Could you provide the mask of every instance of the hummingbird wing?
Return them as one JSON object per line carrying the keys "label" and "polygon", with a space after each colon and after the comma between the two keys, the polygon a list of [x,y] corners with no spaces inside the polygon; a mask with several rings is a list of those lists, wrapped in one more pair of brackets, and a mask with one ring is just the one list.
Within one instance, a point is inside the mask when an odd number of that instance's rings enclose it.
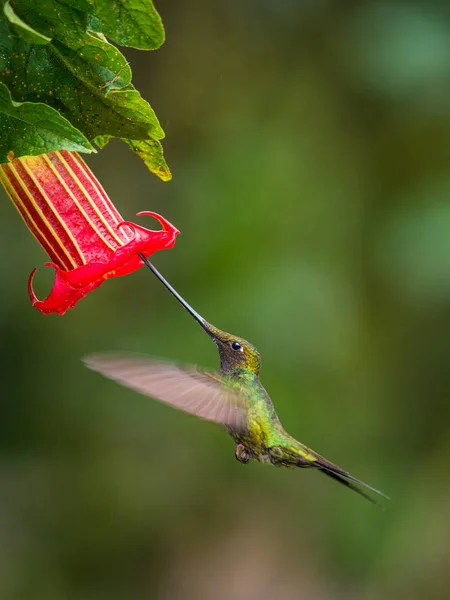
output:
{"label": "hummingbird wing", "polygon": [[101,354],[87,357],[83,359],[84,364],[89,368],[134,390],[168,404],[176,408],[210,421],[225,425],[237,431],[244,427],[246,407],[244,398],[238,392],[226,389],[219,374],[201,371],[193,366],[180,366],[170,362],[160,361],[143,355],[127,354]]}

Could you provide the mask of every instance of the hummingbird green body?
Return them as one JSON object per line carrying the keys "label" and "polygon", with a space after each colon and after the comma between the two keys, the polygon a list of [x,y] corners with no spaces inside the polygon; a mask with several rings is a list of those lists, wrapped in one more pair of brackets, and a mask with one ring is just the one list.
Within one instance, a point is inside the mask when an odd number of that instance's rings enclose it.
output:
{"label": "hummingbird green body", "polygon": [[224,374],[223,379],[223,385],[232,389],[239,390],[240,394],[247,399],[248,407],[245,428],[239,431],[233,431],[230,427],[228,430],[231,436],[238,445],[239,450],[236,456],[242,462],[246,463],[251,458],[261,462],[270,462],[269,449],[279,443],[280,434],[278,430],[281,426],[272,402],[259,381],[259,377],[250,371],[244,370],[233,374]]}
{"label": "hummingbird green body", "polygon": [[[242,463],[247,463],[251,458],[263,463],[271,463],[276,465],[295,466],[295,462],[307,455],[296,440],[287,434],[281,424],[272,401],[260,381],[259,375],[261,363],[260,356],[255,347],[245,340],[219,330],[207,323],[208,332],[218,347],[221,360],[221,367],[220,371],[222,384],[225,388],[238,393],[244,400],[246,408],[245,427],[236,430],[228,426],[227,430],[238,446],[236,456]],[[232,343],[241,345],[239,350],[232,350]],[[293,457],[294,462],[290,464],[289,456]]]}
{"label": "hummingbird green body", "polygon": [[89,357],[84,361],[88,367],[129,387],[198,416],[224,425],[237,445],[235,455],[242,464],[248,463],[251,459],[281,467],[315,468],[357,492],[372,502],[376,503],[361,487],[387,498],[384,494],[359,480],[307,447],[287,433],[282,426],[270,397],[260,382],[261,358],[255,347],[245,340],[220,330],[210,324],[188,305],[147,259],[140,255],[144,262],[197,321],[216,345],[220,359],[220,373],[208,373],[193,367],[186,367],[133,355],[102,355]]}
{"label": "hummingbird green body", "polygon": [[[259,353],[254,346],[245,340],[224,332],[205,322],[208,333],[218,348],[221,361],[221,383],[224,388],[237,393],[243,400],[245,408],[245,423],[237,429],[227,427],[229,433],[237,444],[236,458],[245,464],[251,459],[276,466],[293,467],[309,467],[319,460],[328,462],[287,433],[281,423],[271,399],[260,380],[261,359]],[[240,345],[237,350],[232,349],[235,344]]]}

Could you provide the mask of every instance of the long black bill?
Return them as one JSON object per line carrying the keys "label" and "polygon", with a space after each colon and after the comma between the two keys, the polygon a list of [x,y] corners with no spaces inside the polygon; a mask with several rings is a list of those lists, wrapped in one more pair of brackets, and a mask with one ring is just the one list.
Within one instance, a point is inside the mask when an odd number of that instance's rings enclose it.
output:
{"label": "long black bill", "polygon": [[138,255],[144,263],[178,301],[192,316],[201,326],[208,334],[209,332],[206,320],[198,314],[180,295],[153,265],[142,253],[138,253]]}

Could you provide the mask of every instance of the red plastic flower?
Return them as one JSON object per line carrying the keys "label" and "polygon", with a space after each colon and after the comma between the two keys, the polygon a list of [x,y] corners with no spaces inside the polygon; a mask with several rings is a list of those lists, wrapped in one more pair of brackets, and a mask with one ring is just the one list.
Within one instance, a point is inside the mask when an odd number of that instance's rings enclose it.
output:
{"label": "red plastic flower", "polygon": [[179,231],[161,216],[149,211],[141,212],[137,216],[148,215],[157,219],[163,228],[159,231],[153,231],[123,220],[98,181],[78,154],[64,151],[33,157],[25,157],[0,165],[0,179],[27,226],[53,262],[45,263],[57,271],[53,287],[46,300],[39,300],[33,292],[32,283],[36,268],[30,275],[28,287],[32,304],[44,314],[55,313],[64,314],[68,308],[73,308],[78,301],[108,278],[128,274],[144,264],[136,254],[141,253],[148,257],[156,251],[173,247]]}

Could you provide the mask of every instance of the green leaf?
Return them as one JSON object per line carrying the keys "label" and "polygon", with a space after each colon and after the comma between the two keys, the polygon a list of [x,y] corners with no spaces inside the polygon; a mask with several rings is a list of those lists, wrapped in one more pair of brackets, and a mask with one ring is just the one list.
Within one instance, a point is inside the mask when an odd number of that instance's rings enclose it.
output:
{"label": "green leaf", "polygon": [[105,147],[111,138],[110,136],[106,135],[102,136],[98,136],[94,138],[93,142],[101,149]]}
{"label": "green leaf", "polygon": [[165,40],[164,29],[160,17],[151,0],[114,0],[90,0],[96,14],[90,16],[89,23],[89,29],[103,32],[108,38],[121,45],[148,50],[159,48]]}
{"label": "green leaf", "polygon": [[[143,160],[149,170],[158,176],[161,180],[166,181],[170,180],[172,177],[170,170],[164,158],[162,146],[160,142],[156,140],[136,140],[124,139],[123,141]],[[97,136],[94,141],[101,150],[110,141],[110,136]]]}
{"label": "green leaf", "polygon": [[159,141],[151,141],[147,140],[143,141],[133,140],[127,140],[123,140],[128,144],[130,148],[140,156],[150,171],[157,175],[161,180],[166,181],[170,180],[172,177],[170,170],[164,159],[162,146]]}
{"label": "green leaf", "polygon": [[[164,134],[153,110],[132,85],[130,68],[124,56],[105,38],[103,34],[123,43],[145,47],[157,47],[165,37],[159,16],[150,0],[10,0],[3,3],[4,11],[0,15],[0,81],[7,85],[15,102],[42,103],[55,109],[89,140],[93,141],[97,138],[105,141],[111,137],[149,142],[149,147],[157,147],[153,142],[163,138]],[[154,172],[163,174],[168,172],[167,167],[159,169],[155,166]],[[140,150],[139,156],[150,157],[149,152]],[[90,31],[95,23],[97,30],[101,27],[102,31]],[[43,145],[42,152],[51,151]],[[146,164],[152,164],[146,157]],[[17,155],[16,149],[10,148]]]}
{"label": "green leaf", "polygon": [[63,149],[84,152],[95,152],[94,148],[85,137],[54,109],[41,103],[18,103],[13,101],[7,88],[4,84],[0,83],[0,163],[25,155],[37,155],[47,152]]}
{"label": "green leaf", "polygon": [[4,6],[4,14],[17,34],[25,40],[31,43],[40,44],[48,44],[52,39],[41,34],[30,27],[19,17],[15,13],[8,0]]}

